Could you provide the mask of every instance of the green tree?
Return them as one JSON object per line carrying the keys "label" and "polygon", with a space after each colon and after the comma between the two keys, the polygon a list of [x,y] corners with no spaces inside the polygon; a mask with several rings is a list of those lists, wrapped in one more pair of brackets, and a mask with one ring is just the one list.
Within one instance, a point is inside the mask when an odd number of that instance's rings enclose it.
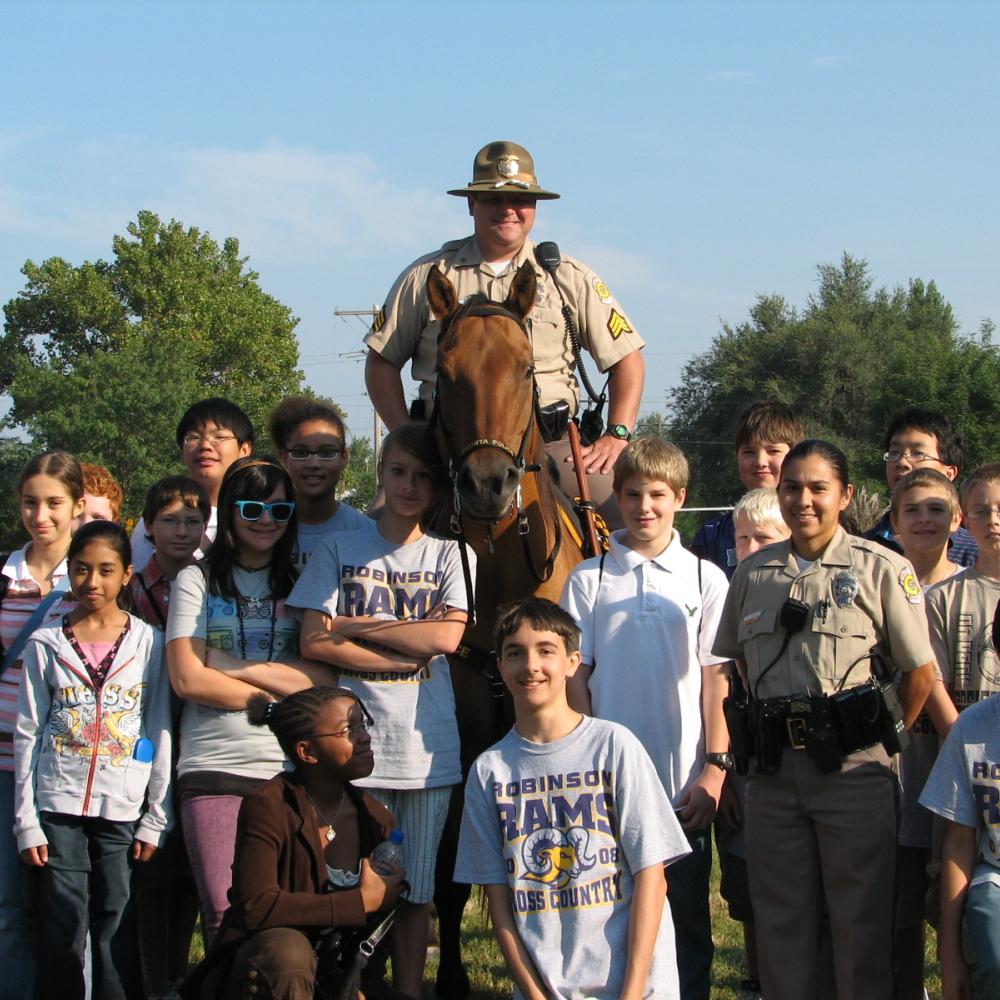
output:
{"label": "green tree", "polygon": [[355,436],[350,441],[350,456],[348,465],[341,477],[337,492],[338,496],[362,512],[366,511],[374,498],[377,489],[376,458],[371,441],[367,438]]}
{"label": "green tree", "polygon": [[10,438],[0,438],[0,552],[8,552],[24,544],[28,536],[21,522],[19,504],[16,487],[25,466],[33,454],[31,446],[25,442]]}
{"label": "green tree", "polygon": [[726,323],[708,351],[689,361],[672,396],[671,437],[687,452],[692,468],[691,505],[732,503],[742,492],[734,462],[733,430],[741,410],[756,398],[787,402],[802,417],[808,433],[838,442],[848,455],[854,479],[884,493],[883,436],[890,414],[907,403],[940,409],[956,422],[966,440],[965,470],[1000,453],[1000,425],[981,416],[995,413],[1000,403],[1000,353],[992,342],[993,325],[985,322],[976,336],[960,336],[951,308],[933,283],[913,278],[905,288],[874,289],[867,262],[845,254],[840,263],[818,266],[818,289],[800,312],[778,295],[760,296],[750,310],[748,319],[734,326]]}
{"label": "green tree", "polygon": [[301,387],[294,317],[290,310],[260,288],[257,273],[249,269],[235,238],[226,238],[220,247],[210,236],[174,220],[165,224],[152,212],[143,212],[112,243],[114,259],[73,266],[57,256],[38,265],[29,260],[22,269],[27,286],[4,307],[5,324],[0,346],[0,390],[9,393],[14,403],[2,425],[25,429],[35,450],[61,448],[108,466],[124,484],[128,510],[135,511],[148,484],[177,467],[174,432],[178,418],[190,403],[213,394],[227,397],[242,405],[260,429],[276,401]]}

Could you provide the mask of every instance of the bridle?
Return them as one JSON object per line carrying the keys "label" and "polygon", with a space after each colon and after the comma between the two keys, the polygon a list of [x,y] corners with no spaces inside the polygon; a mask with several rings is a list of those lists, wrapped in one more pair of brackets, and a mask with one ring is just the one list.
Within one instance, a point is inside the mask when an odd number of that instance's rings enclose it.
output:
{"label": "bridle", "polygon": [[[527,564],[537,582],[544,583],[551,577],[562,543],[561,526],[556,518],[556,538],[553,548],[539,570],[529,544],[530,525],[527,513],[524,509],[521,482],[525,473],[539,474],[542,465],[525,463],[525,454],[528,443],[538,425],[538,392],[532,368],[532,404],[527,422],[516,451],[505,442],[494,438],[479,438],[470,442],[455,455],[453,437],[446,423],[436,384],[433,396],[433,405],[429,421],[429,429],[432,433],[437,426],[443,437],[446,453],[449,457],[447,473],[452,489],[452,512],[449,525],[451,532],[464,542],[462,517],[486,523],[487,544],[492,555],[494,551],[493,528],[516,509],[519,535]],[[518,482],[511,503],[501,516],[495,519],[481,517],[463,509],[458,482],[461,468],[467,458],[478,450],[497,450],[511,459],[517,472]],[[471,297],[443,323],[438,338],[438,345],[452,327],[466,318],[498,316],[515,322],[530,342],[528,331],[522,318],[501,304],[490,300],[480,293]]]}

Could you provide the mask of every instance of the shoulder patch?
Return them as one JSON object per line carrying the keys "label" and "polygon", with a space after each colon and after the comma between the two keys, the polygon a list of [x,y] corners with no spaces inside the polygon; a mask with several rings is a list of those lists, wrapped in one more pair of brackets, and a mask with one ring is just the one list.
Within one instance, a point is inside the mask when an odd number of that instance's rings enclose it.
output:
{"label": "shoulder patch", "polygon": [[599,278],[595,275],[592,280],[592,285],[597,296],[603,304],[610,305],[613,300],[612,294],[606,284]]}
{"label": "shoulder patch", "polygon": [[385,310],[383,306],[374,317],[372,324],[371,331],[376,334],[379,333],[385,322]]}
{"label": "shoulder patch", "polygon": [[625,317],[616,309],[612,309],[611,314],[607,323],[607,327],[613,340],[617,340],[621,335],[634,332]]}
{"label": "shoulder patch", "polygon": [[921,604],[923,600],[923,592],[912,570],[908,566],[900,572],[899,581],[907,600],[912,604],[917,605]]}

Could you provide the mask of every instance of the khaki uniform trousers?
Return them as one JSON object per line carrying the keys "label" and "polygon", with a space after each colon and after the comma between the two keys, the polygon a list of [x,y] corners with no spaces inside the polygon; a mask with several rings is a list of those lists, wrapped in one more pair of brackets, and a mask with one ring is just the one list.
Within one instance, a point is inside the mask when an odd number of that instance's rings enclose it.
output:
{"label": "khaki uniform trousers", "polygon": [[[746,839],[749,878],[756,922],[762,993],[770,1000],[801,1000],[831,995],[843,1000],[892,1000],[892,960],[896,819],[895,783],[880,746],[849,756],[840,772],[824,775],[804,752],[785,748],[779,773],[772,775],[751,774],[747,790]],[[836,991],[821,983],[820,931],[824,899],[828,911]]]}

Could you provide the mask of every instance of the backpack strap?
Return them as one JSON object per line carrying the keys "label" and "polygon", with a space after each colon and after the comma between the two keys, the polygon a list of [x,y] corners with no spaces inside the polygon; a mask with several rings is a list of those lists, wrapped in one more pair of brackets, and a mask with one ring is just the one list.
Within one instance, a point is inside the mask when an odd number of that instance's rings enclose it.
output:
{"label": "backpack strap", "polygon": [[69,572],[57,583],[53,585],[48,595],[43,598],[22,628],[8,650],[4,654],[2,664],[0,664],[0,677],[19,659],[25,647],[33,632],[41,626],[51,606],[61,599],[69,587]]}

